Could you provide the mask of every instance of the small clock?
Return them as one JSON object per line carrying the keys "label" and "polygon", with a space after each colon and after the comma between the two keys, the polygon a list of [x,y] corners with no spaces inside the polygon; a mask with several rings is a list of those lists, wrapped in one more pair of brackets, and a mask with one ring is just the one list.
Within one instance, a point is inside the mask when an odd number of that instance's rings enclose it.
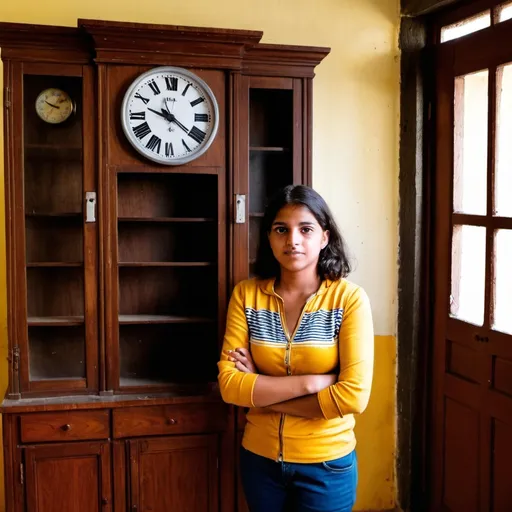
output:
{"label": "small clock", "polygon": [[38,96],[36,100],[35,107],[36,112],[41,119],[46,122],[52,124],[60,124],[67,120],[75,111],[75,105],[69,94],[64,91],[57,88],[49,88],[42,91]]}
{"label": "small clock", "polygon": [[219,122],[219,112],[217,100],[209,86],[197,75],[185,69],[174,67],[157,67],[139,76],[130,86],[125,94],[121,109],[121,119],[123,130],[128,140],[137,151],[146,158],[155,162],[167,165],[180,165],[190,162],[205,153],[212,143],[216,135]]}

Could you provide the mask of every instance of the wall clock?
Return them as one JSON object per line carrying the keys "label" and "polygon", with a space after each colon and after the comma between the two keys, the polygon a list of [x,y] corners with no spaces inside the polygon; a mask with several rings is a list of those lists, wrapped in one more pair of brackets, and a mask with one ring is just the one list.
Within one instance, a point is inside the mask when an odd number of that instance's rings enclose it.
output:
{"label": "wall clock", "polygon": [[59,124],[67,120],[75,111],[75,104],[69,95],[63,90],[55,88],[48,88],[39,93],[36,100],[35,109],[38,116],[44,121],[51,124]]}
{"label": "wall clock", "polygon": [[155,162],[168,165],[180,165],[190,162],[205,153],[212,143],[216,135],[219,121],[219,112],[217,100],[207,83],[195,74],[185,69],[174,67],[157,67],[137,77],[125,93],[121,109],[121,121],[124,132],[128,140],[137,151],[146,158]]}

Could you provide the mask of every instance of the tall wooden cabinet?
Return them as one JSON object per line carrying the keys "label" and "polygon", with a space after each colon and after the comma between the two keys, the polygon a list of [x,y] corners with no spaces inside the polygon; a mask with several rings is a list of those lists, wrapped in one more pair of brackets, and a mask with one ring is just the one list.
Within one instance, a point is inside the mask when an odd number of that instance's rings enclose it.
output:
{"label": "tall wooden cabinet", "polygon": [[[216,384],[217,366],[230,290],[235,283],[252,275],[261,218],[268,195],[288,183],[311,183],[311,129],[312,81],[315,68],[328,53],[329,49],[260,44],[261,32],[80,20],[75,28],[0,23],[0,45],[4,71],[4,130],[8,291],[9,389],[2,405],[6,500],[8,512],[91,511],[159,511],[208,512],[244,510],[245,505],[237,481],[237,453],[245,412],[222,403]],[[129,143],[121,118],[122,101],[131,84],[144,73],[163,65],[188,70],[207,84],[217,102],[218,126],[214,140],[203,155],[182,165],[163,165],[146,158]],[[169,122],[168,132],[185,128],[177,123],[178,111],[155,112]],[[173,94],[186,96],[188,88],[177,90],[169,77],[165,99],[174,102]],[[156,136],[144,144],[155,152],[165,151]],[[184,134],[201,143],[204,133],[196,127]],[[144,120],[145,113],[130,111],[131,118]],[[211,119],[200,113],[194,120],[208,123]],[[142,139],[144,126],[135,128]],[[168,156],[174,147],[167,144],[165,150]],[[188,151],[191,140],[181,141]]]}

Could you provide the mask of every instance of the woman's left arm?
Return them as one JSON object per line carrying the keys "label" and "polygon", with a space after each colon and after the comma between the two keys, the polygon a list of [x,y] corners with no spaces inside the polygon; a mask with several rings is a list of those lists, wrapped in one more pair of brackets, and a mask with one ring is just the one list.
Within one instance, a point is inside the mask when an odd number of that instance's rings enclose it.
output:
{"label": "woman's left arm", "polygon": [[369,300],[363,289],[357,288],[352,294],[345,305],[342,323],[339,334],[339,351],[340,371],[337,383],[319,392],[317,396],[322,415],[326,419],[338,418],[348,414],[358,414],[364,412],[369,400],[373,376],[374,354],[374,335],[372,315]]}

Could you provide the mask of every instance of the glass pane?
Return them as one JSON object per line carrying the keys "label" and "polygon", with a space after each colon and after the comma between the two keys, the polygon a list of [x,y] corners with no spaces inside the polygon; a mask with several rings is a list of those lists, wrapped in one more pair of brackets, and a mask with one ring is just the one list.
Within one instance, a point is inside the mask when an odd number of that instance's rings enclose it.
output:
{"label": "glass pane", "polygon": [[495,302],[493,327],[497,330],[512,334],[512,234],[512,230],[498,230],[495,239]]}
{"label": "glass pane", "polygon": [[470,18],[466,19],[445,27],[441,28],[441,41],[442,43],[456,39],[491,26],[491,18],[489,10]]}
{"label": "glass pane", "polygon": [[249,228],[249,250],[250,276],[254,276],[254,265],[257,254],[259,233],[265,207],[268,199],[280,188],[293,183],[293,91],[289,90],[251,88],[250,93],[250,104],[249,127],[250,136],[249,181],[249,213],[250,217]]}
{"label": "glass pane", "polygon": [[454,211],[460,213],[482,215],[486,215],[487,154],[488,140],[488,69],[480,72],[456,78],[455,85],[454,111],[455,115],[454,138]]}
{"label": "glass pane", "polygon": [[84,254],[83,208],[82,115],[82,81],[80,77],[25,75],[23,79],[24,191],[27,297],[29,360],[30,380],[85,379],[85,337]]}
{"label": "glass pane", "polygon": [[512,3],[508,3],[499,7],[499,22],[508,21],[506,20],[512,19]]}
{"label": "glass pane", "polygon": [[482,325],[484,318],[485,272],[486,229],[483,227],[463,225],[465,226],[454,226],[452,248],[452,254],[450,312],[451,316],[478,325]]}
{"label": "glass pane", "polygon": [[497,117],[496,140],[496,156],[495,195],[495,215],[502,216],[512,217],[512,201],[510,200],[512,193],[512,146],[510,143],[510,135],[512,132],[512,64],[508,64],[499,68],[497,72]]}

